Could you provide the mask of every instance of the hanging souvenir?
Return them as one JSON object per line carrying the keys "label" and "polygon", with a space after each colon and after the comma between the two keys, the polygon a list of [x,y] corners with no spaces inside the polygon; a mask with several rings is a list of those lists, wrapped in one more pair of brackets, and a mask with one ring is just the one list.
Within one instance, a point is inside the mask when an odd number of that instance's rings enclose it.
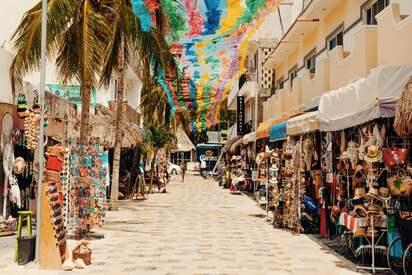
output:
{"label": "hanging souvenir", "polygon": [[23,94],[19,94],[17,98],[17,114],[19,118],[23,119],[29,115],[27,108],[26,96]]}
{"label": "hanging souvenir", "polygon": [[39,98],[37,92],[37,91],[34,92],[36,95],[33,101],[32,110],[34,113],[39,114],[40,112],[41,107],[40,109]]}

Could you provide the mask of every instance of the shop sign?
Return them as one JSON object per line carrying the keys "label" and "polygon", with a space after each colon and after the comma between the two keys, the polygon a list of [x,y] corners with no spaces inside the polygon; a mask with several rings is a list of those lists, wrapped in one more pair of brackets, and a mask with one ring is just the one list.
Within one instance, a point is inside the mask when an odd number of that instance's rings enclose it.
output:
{"label": "shop sign", "polygon": [[218,156],[214,155],[214,151],[212,150],[207,150],[203,153],[205,154],[200,155],[200,161],[217,161],[217,157]]}
{"label": "shop sign", "polygon": [[[47,84],[47,89],[53,94],[65,99],[67,99],[71,102],[77,105],[81,105],[82,100],[81,95],[81,86],[79,85],[65,85],[51,84]],[[92,87],[91,92],[91,105],[93,108],[95,107],[97,102],[96,89]]]}
{"label": "shop sign", "polygon": [[237,135],[241,135],[245,134],[245,100],[244,96],[237,96]]}

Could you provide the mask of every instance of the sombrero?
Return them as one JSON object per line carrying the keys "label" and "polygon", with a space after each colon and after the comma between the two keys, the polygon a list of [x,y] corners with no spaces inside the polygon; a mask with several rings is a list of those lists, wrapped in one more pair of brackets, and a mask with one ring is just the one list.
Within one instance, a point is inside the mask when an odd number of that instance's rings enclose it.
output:
{"label": "sombrero", "polygon": [[276,163],[273,163],[269,169],[273,171],[278,171],[279,169]]}
{"label": "sombrero", "polygon": [[376,199],[381,200],[381,197],[379,195],[379,190],[376,188],[370,187],[368,193],[364,196],[368,199]]}
{"label": "sombrero", "polygon": [[354,210],[354,215],[357,217],[366,217],[367,215],[367,210],[365,206],[361,204],[359,205],[355,205],[354,209],[353,212]]}
{"label": "sombrero", "polygon": [[374,204],[370,204],[372,205],[369,205],[367,212],[368,215],[375,214],[379,214],[380,212],[379,208]]}
{"label": "sombrero", "polygon": [[390,192],[389,188],[385,187],[380,187],[379,190],[379,196],[383,199],[385,200],[390,199]]}
{"label": "sombrero", "polygon": [[364,198],[364,197],[366,193],[365,189],[361,187],[357,187],[355,190],[355,194],[353,198],[353,200],[358,200],[362,198]]}
{"label": "sombrero", "polygon": [[18,175],[23,173],[26,165],[25,160],[21,157],[17,157],[13,162],[13,170],[14,174]]}
{"label": "sombrero", "polygon": [[276,177],[271,177],[269,180],[270,183],[273,184],[277,184],[278,183],[278,179],[277,181]]}
{"label": "sombrero", "polygon": [[372,145],[373,146],[369,146],[367,150],[367,154],[364,157],[365,161],[372,163],[380,161],[382,157],[382,152],[379,148],[379,147]]}

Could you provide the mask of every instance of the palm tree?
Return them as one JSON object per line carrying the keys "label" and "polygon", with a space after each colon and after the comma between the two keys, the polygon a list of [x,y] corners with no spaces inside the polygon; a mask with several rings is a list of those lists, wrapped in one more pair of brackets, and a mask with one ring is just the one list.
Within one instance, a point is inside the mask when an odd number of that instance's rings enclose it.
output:
{"label": "palm tree", "polygon": [[156,18],[157,28],[153,28],[148,31],[143,31],[140,25],[139,17],[134,14],[130,0],[103,0],[102,2],[112,10],[111,18],[112,34],[106,56],[107,58],[103,68],[101,82],[104,85],[109,85],[115,71],[117,74],[117,99],[116,132],[114,150],[112,179],[110,209],[117,210],[120,159],[123,136],[124,131],[122,125],[124,112],[123,108],[125,105],[123,101],[124,93],[124,87],[125,65],[127,64],[139,73],[141,79],[147,81],[153,78],[152,73],[157,71],[161,68],[170,70],[176,67],[174,59],[164,38],[164,31],[165,19],[160,12]]}
{"label": "palm tree", "polygon": [[156,160],[159,150],[166,147],[170,147],[176,141],[176,137],[174,134],[166,124],[160,124],[152,123],[147,126],[145,131],[144,144],[146,151],[150,151],[153,155],[151,163],[151,179],[150,184],[149,193],[152,192],[155,167]]}
{"label": "palm tree", "polygon": [[[107,16],[111,11],[99,1],[91,0],[48,0],[47,6],[48,10],[47,35],[47,55],[49,59],[55,58],[59,77],[62,82],[77,80],[81,86],[82,105],[80,139],[81,144],[86,144],[89,136],[90,91],[98,82],[102,67],[105,61],[105,51],[112,35]],[[13,92],[19,87],[25,74],[39,69],[40,61],[41,1],[25,13],[21,22],[13,35],[15,56],[10,69]]]}

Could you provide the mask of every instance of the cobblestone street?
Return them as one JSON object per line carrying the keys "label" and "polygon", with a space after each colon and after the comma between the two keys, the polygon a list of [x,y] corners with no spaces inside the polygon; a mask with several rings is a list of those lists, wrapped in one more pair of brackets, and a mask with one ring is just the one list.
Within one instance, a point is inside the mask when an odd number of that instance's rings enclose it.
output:
{"label": "cobblestone street", "polygon": [[[92,241],[93,257],[93,264],[84,270],[76,271],[71,273],[108,274],[318,274],[351,274],[354,270],[352,265],[330,253],[305,235],[296,236],[287,231],[277,230],[266,224],[262,216],[264,212],[247,196],[233,195],[217,186],[214,181],[206,181],[199,177],[189,176],[186,183],[182,184],[175,179],[168,185],[168,193],[151,195],[148,200],[139,202],[135,201],[122,202],[120,212],[109,212],[103,232],[107,238],[103,240]],[[25,274],[50,273],[33,271],[34,266],[20,267],[12,264],[13,247],[7,250],[8,257],[0,256],[0,274]]]}

